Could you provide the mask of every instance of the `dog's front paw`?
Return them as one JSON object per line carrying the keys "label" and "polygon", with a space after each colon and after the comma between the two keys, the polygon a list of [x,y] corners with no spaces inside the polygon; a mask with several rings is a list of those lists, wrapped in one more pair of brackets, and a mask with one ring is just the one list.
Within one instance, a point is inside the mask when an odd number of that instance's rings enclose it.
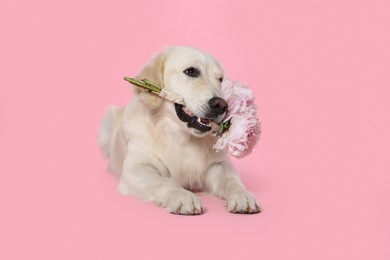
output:
{"label": "dog's front paw", "polygon": [[193,193],[186,190],[184,190],[176,193],[172,195],[166,207],[166,208],[170,213],[184,215],[199,215],[203,213],[203,207],[201,202],[199,198]]}
{"label": "dog's front paw", "polygon": [[244,191],[240,192],[239,192],[231,194],[227,199],[227,210],[232,213],[249,214],[253,214],[258,213],[261,211],[258,203],[254,197],[253,195],[248,192]]}

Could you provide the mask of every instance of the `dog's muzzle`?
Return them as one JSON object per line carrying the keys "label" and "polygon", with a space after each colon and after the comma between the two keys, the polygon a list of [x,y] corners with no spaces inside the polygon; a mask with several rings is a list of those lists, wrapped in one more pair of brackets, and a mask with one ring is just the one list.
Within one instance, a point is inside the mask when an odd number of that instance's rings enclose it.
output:
{"label": "dog's muzzle", "polygon": [[219,97],[214,97],[209,100],[209,107],[210,111],[208,115],[206,115],[210,118],[216,118],[226,113],[228,108],[228,103],[223,99]]}
{"label": "dog's muzzle", "polygon": [[181,121],[186,122],[189,128],[193,128],[203,133],[210,131],[213,128],[210,126],[213,122],[214,121],[208,119],[202,118],[197,117],[187,110],[187,108],[182,105],[176,104],[175,102],[175,107],[176,113],[178,117]]}

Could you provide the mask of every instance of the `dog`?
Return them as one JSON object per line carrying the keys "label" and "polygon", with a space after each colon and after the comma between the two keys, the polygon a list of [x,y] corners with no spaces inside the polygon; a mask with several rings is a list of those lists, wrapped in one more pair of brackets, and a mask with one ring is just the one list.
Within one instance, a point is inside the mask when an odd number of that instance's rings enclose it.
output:
{"label": "dog", "polygon": [[183,215],[198,215],[203,213],[204,209],[200,200],[194,192],[206,192],[226,200],[228,211],[234,213],[251,214],[260,212],[260,207],[254,196],[245,188],[230,161],[226,151],[217,152],[211,148],[217,139],[212,133],[212,125],[221,121],[227,113],[227,102],[221,98],[221,83],[223,79],[223,69],[217,60],[209,54],[190,47],[177,46],[167,48],[152,59],[135,78],[139,80],[146,79],[184,98],[185,106],[172,103],[138,87],[134,89],[134,95],[126,107],[109,107],[101,122],[98,139],[103,154],[109,161],[109,171],[119,178],[118,190],[121,194],[134,196],[162,207],[171,213]]}

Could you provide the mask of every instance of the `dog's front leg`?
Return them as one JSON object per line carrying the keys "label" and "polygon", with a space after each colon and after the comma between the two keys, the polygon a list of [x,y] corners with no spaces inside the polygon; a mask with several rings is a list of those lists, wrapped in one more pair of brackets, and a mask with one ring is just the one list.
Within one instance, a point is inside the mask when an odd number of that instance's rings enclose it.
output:
{"label": "dog's front leg", "polygon": [[119,192],[125,195],[132,194],[146,201],[150,201],[165,208],[170,212],[175,214],[190,215],[198,215],[203,213],[203,207],[199,198],[193,193],[182,188],[173,178],[161,176],[156,168],[151,165],[134,165],[136,166],[125,167],[120,180],[118,188]]}
{"label": "dog's front leg", "polygon": [[260,209],[255,197],[245,188],[235,170],[230,163],[225,162],[223,163],[217,163],[210,166],[206,174],[205,182],[205,186],[206,190],[214,195],[226,200],[227,202],[227,211],[234,213],[242,213],[246,214],[259,213]]}

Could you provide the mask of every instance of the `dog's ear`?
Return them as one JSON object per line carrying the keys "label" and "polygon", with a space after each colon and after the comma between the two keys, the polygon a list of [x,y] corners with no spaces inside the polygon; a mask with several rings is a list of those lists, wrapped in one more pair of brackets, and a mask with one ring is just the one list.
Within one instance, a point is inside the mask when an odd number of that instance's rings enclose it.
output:
{"label": "dog's ear", "polygon": [[[165,53],[161,53],[156,56],[145,66],[143,68],[139,74],[134,78],[138,80],[146,79],[156,84],[161,87],[164,87],[164,81],[163,77],[164,65],[166,57]],[[135,92],[138,96],[139,100],[140,100],[148,107],[153,110],[159,108],[163,101],[161,97],[156,96],[156,95],[149,92],[148,91],[138,87],[135,87]]]}

